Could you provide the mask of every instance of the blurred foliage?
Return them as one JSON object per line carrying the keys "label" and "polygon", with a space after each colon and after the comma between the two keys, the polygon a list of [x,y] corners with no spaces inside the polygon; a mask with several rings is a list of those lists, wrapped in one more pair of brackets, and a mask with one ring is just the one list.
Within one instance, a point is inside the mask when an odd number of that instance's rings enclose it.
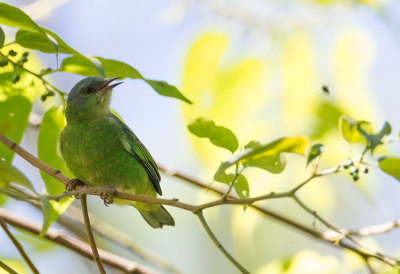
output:
{"label": "blurred foliage", "polygon": [[[19,274],[27,274],[29,273],[26,268],[23,262],[23,261],[15,259],[9,258],[1,258],[1,262],[2,262],[8,266]],[[0,274],[9,274],[9,272],[0,267]]]}
{"label": "blurred foliage", "polygon": [[[31,18],[19,9],[0,2],[0,24],[17,29],[14,37],[0,27],[0,131],[19,144],[27,128],[29,115],[35,100],[45,111],[39,130],[37,153],[40,159],[68,176],[72,176],[57,153],[57,138],[65,123],[63,112],[66,93],[54,87],[49,81],[51,74],[59,72],[90,76],[120,77],[143,80],[161,95],[178,99],[189,104],[182,104],[183,122],[192,121],[188,126],[189,138],[200,159],[204,162],[209,177],[229,187],[227,194],[234,190],[240,199],[246,199],[267,189],[273,191],[304,175],[306,165],[329,164],[348,157],[348,148],[345,144],[362,146],[366,154],[385,143],[392,127],[386,122],[380,131],[374,131],[370,121],[375,121],[379,115],[370,93],[368,74],[374,55],[374,42],[367,31],[360,29],[351,29],[338,33],[331,39],[327,59],[329,85],[323,82],[316,54],[318,50],[311,33],[301,28],[273,41],[276,51],[272,51],[265,56],[238,54],[233,50],[234,38],[226,32],[208,31],[193,40],[186,55],[182,78],[182,88],[184,95],[175,87],[165,82],[145,78],[133,67],[121,61],[86,55],[75,50],[53,32],[36,24]],[[256,261],[258,273],[337,273],[343,270],[340,260],[332,256],[322,256],[312,251],[302,250],[290,257],[268,263]],[[264,255],[257,251],[247,252],[253,245],[242,235],[254,235],[261,229],[265,235],[265,224],[246,211],[246,215],[233,212],[232,232],[242,254],[246,254],[248,260],[256,260]],[[32,189],[30,182],[22,173],[11,165],[14,153],[0,143],[0,187],[6,188],[13,182]],[[304,194],[309,205],[324,213],[325,207],[332,209],[337,194],[322,179]],[[67,197],[59,202],[43,200],[44,221],[42,234],[67,208],[73,200]],[[64,185],[41,171],[43,182],[41,192],[56,196],[64,191]],[[379,159],[379,166],[382,171],[400,180],[399,159],[394,157]],[[53,54],[57,60],[57,68],[44,68],[35,55],[35,51]],[[323,4],[342,2],[356,3],[378,8],[383,2],[378,0],[341,1],[327,0],[309,0],[303,2],[317,2]],[[356,182],[362,173],[367,173],[366,168],[359,163],[350,162],[344,167]],[[292,168],[290,173],[283,173],[292,157],[287,153],[299,154],[304,163]],[[20,261],[1,260],[22,273],[27,273]],[[215,147],[227,149],[217,149],[200,138],[207,138]],[[0,196],[0,204],[5,202],[5,196]],[[281,177],[271,177],[278,173]]]}

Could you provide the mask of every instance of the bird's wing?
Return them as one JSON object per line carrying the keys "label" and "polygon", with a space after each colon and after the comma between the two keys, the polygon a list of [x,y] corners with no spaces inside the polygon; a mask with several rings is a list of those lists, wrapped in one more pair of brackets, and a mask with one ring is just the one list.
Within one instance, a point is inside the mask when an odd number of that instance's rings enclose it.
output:
{"label": "bird's wing", "polygon": [[121,142],[126,150],[144,167],[157,193],[162,194],[161,188],[159,183],[161,179],[157,166],[153,158],[149,152],[136,136],[131,130],[128,126],[127,126],[119,119],[112,113],[112,119],[117,121],[122,129],[122,133],[120,137],[121,138]]}

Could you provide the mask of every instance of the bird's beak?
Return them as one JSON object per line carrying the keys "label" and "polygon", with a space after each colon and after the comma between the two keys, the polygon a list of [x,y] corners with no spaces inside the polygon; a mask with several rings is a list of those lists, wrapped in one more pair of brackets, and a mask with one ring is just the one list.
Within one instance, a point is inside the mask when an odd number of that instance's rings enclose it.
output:
{"label": "bird's beak", "polygon": [[115,78],[110,78],[105,80],[103,84],[101,86],[99,90],[102,92],[105,92],[111,90],[115,87],[123,83],[124,82],[119,82],[112,84],[111,83],[116,80],[119,79],[123,78],[121,77],[113,77]]}

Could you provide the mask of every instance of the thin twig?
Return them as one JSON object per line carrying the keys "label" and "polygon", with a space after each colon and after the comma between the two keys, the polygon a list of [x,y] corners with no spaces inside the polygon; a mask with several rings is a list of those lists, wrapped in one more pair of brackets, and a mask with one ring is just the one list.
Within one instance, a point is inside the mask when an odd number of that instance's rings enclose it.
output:
{"label": "thin twig", "polygon": [[222,202],[223,201],[227,200],[227,199],[231,192],[233,187],[234,186],[239,175],[238,171],[239,167],[239,165],[240,164],[236,163],[235,168],[235,173],[233,178],[230,184],[228,189],[225,194],[221,197]]}
{"label": "thin twig", "polygon": [[202,210],[200,210],[196,212],[196,214],[199,218],[200,221],[208,235],[211,239],[213,242],[218,248],[225,256],[230,261],[243,273],[247,273],[250,274],[250,272],[239,263],[223,246],[218,240],[207,223],[204,217]]}
{"label": "thin twig", "polygon": [[10,274],[19,274],[15,271],[10,267],[2,261],[0,259],[0,268],[2,268]]}
{"label": "thin twig", "polygon": [[39,272],[27,254],[22,246],[19,242],[13,235],[8,228],[6,223],[5,223],[1,217],[0,218],[0,225],[3,229],[9,238],[17,249],[21,256],[27,264],[33,273],[38,274],[39,274]]}
{"label": "thin twig", "polygon": [[[76,238],[66,234],[63,230],[51,228],[49,228],[47,232],[43,237],[47,239],[71,250],[90,260],[94,260],[90,246],[84,242],[79,240]],[[100,256],[104,264],[119,269],[125,273],[146,274],[150,274],[152,272],[134,262],[103,250],[99,249]],[[41,231],[41,225],[39,224],[24,220],[15,216],[4,209],[0,208],[0,217],[7,223],[13,226],[34,234],[39,235]]]}
{"label": "thin twig", "polygon": [[86,194],[82,194],[80,197],[81,204],[83,217],[85,225],[86,230],[91,248],[92,250],[93,258],[97,265],[100,273],[104,274],[106,273],[100,257],[96,246],[90,223],[89,214],[88,216],[87,199]]}
{"label": "thin twig", "polygon": [[362,245],[352,237],[349,235],[343,232],[343,231],[324,219],[314,210],[313,210],[306,205],[297,195],[293,195],[292,197],[297,204],[303,209],[311,215],[318,220],[328,228],[331,229],[340,235],[340,237],[349,239],[352,242],[357,245],[361,247]]}
{"label": "thin twig", "polygon": [[348,231],[347,233],[348,235],[359,236],[363,237],[368,236],[380,234],[383,234],[389,232],[394,229],[400,227],[400,220],[396,220],[396,221],[384,223],[382,224],[368,226],[358,229],[360,230],[354,231]]}

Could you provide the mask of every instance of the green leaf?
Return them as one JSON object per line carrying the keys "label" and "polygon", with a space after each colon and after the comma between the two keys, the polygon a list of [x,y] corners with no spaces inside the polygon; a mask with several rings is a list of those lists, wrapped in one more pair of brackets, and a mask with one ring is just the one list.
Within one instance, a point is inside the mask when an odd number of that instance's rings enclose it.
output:
{"label": "green leaf", "polygon": [[[147,79],[142,76],[136,69],[129,65],[123,62],[115,60],[98,57],[91,57],[94,59],[99,60],[104,70],[105,77],[110,78],[115,77],[119,77],[144,80],[147,83],[160,95],[174,98],[179,99],[188,103],[193,103],[185,97],[176,87],[172,86],[167,83],[162,81],[152,80]],[[88,77],[91,76],[101,76],[101,74],[93,62],[92,62],[85,57],[80,55],[76,55],[65,58],[62,62],[59,70],[64,72],[73,73]]]}
{"label": "green leaf", "polygon": [[42,28],[37,24],[26,14],[21,10],[13,6],[4,3],[0,3],[0,24],[9,25],[7,26],[16,27],[25,30],[38,33],[37,37],[41,36],[40,40],[48,40],[51,46],[52,44],[56,51],[58,47],[58,43],[54,41],[49,37],[46,29]]}
{"label": "green leaf", "polygon": [[31,184],[27,178],[17,169],[10,164],[8,162],[0,161],[0,186],[6,188],[7,188],[9,183],[12,182],[19,184],[31,190],[33,190],[33,188]]}
{"label": "green leaf", "polygon": [[242,162],[243,165],[247,167],[255,167],[260,168],[272,173],[277,174],[281,173],[285,168],[286,166],[286,158],[281,152],[277,154],[259,157]]}
{"label": "green leaf", "polygon": [[8,25],[9,26],[43,33],[43,31],[40,26],[35,23],[29,16],[19,9],[15,7],[5,3],[0,3],[0,24]]}
{"label": "green leaf", "polygon": [[192,104],[192,102],[187,98],[174,86],[169,85],[167,82],[163,81],[145,79],[143,80],[148,83],[157,93],[161,95],[178,99],[190,104]]}
{"label": "green leaf", "polygon": [[246,177],[241,174],[238,174],[236,181],[234,185],[234,188],[236,192],[240,199],[244,199],[249,198],[250,194],[249,189],[249,184],[246,178]]}
{"label": "green leaf", "polygon": [[[0,122],[3,126],[2,130],[4,134],[18,144],[21,140],[24,132],[27,125],[28,117],[32,106],[32,102],[27,96],[23,95],[13,95],[9,96],[5,96],[3,101],[0,99]],[[5,146],[0,142],[0,159],[3,159],[10,164],[14,155],[14,152]],[[0,93],[1,96],[1,90]]]}
{"label": "green leaf", "polygon": [[238,161],[244,163],[251,159],[255,159],[266,156],[271,156],[280,153],[284,152],[302,154],[304,155],[306,146],[308,145],[308,138],[301,136],[294,137],[282,138],[268,144],[259,146],[249,150],[239,157]]}
{"label": "green leaf", "polygon": [[372,154],[374,150],[378,145],[380,145],[381,144],[383,139],[385,135],[389,135],[391,132],[391,127],[389,123],[387,122],[385,122],[385,123],[381,130],[376,134],[371,134],[366,131],[359,125],[357,129],[367,140],[368,142],[368,147],[371,151]]}
{"label": "green leaf", "polygon": [[[43,117],[42,123],[39,130],[38,143],[38,156],[40,160],[65,174],[67,177],[72,175],[67,168],[64,161],[57,155],[58,141],[58,137],[65,124],[65,120],[64,115],[61,109],[52,108],[47,111]],[[41,234],[42,235],[46,232],[49,227],[68,207],[73,200],[72,198],[67,197],[58,202],[54,201],[44,201],[43,208],[44,221]],[[65,186],[54,178],[43,172],[40,172],[41,176],[45,184],[46,192],[50,195],[58,195],[64,192]]]}
{"label": "green leaf", "polygon": [[0,48],[2,48],[4,44],[5,40],[5,34],[2,28],[0,26]]}
{"label": "green leaf", "polygon": [[57,35],[53,32],[47,29],[42,28],[46,34],[54,39],[53,43],[48,36],[45,36],[41,33],[36,32],[22,29],[18,30],[15,37],[15,42],[23,47],[32,49],[47,53],[56,53],[56,52],[68,54],[80,54],[68,45]]}
{"label": "green leaf", "polygon": [[228,183],[228,184],[232,182],[235,176],[234,174],[228,173],[230,174],[225,173],[225,170],[230,166],[225,162],[223,162],[219,167],[214,175],[214,180],[220,182],[224,183]]}
{"label": "green leaf", "polygon": [[237,138],[233,132],[229,129],[221,126],[217,126],[214,122],[205,118],[199,118],[194,121],[188,125],[189,131],[195,135],[201,138],[208,138],[212,144],[230,150],[232,153],[237,150],[238,146],[238,142]]}
{"label": "green leaf", "polygon": [[63,60],[59,69],[60,71],[82,75],[87,77],[90,76],[99,76],[99,73],[93,63],[82,55],[73,55],[75,56],[68,57],[64,59]]}
{"label": "green leaf", "polygon": [[[277,153],[279,154],[275,154],[257,158],[255,159],[250,159],[244,162],[243,163],[244,166],[249,167],[255,167],[263,169],[272,173],[277,174],[282,172],[286,166],[286,157],[281,153]],[[246,144],[244,148],[247,149],[255,149],[260,147],[263,145],[259,142],[254,140]]]}
{"label": "green leaf", "polygon": [[143,77],[136,69],[129,65],[123,62],[117,60],[107,59],[99,57],[96,57],[102,64],[104,68],[106,75],[106,77],[110,78],[115,77],[119,77],[135,79],[143,79]]}
{"label": "green leaf", "polygon": [[400,180],[400,159],[398,158],[384,158],[379,160],[379,166],[382,171],[392,176],[398,180],[399,182]]}
{"label": "green leaf", "polygon": [[363,142],[366,140],[365,139],[359,131],[358,128],[364,128],[366,132],[371,130],[371,124],[365,121],[356,121],[344,115],[342,115],[339,120],[339,129],[342,135],[347,142],[352,143],[359,142],[357,143]]}
{"label": "green leaf", "polygon": [[[261,167],[261,163],[265,163],[266,159],[273,159],[278,160],[278,155],[284,152],[293,153],[304,154],[306,148],[308,144],[308,138],[301,136],[296,137],[282,138],[268,144],[262,146],[258,141],[253,141],[246,145],[247,149],[235,155],[229,160],[221,164],[218,169],[213,178],[218,181],[226,176],[225,170],[237,163],[240,163],[244,165],[250,165],[254,166]],[[279,157],[279,161],[277,164],[269,166],[265,164],[262,168],[271,172],[278,173],[282,171],[286,164],[285,160]]]}
{"label": "green leaf", "polygon": [[309,153],[307,161],[307,167],[309,163],[319,156],[325,151],[326,151],[326,147],[323,144],[317,143],[313,145],[310,150]]}

